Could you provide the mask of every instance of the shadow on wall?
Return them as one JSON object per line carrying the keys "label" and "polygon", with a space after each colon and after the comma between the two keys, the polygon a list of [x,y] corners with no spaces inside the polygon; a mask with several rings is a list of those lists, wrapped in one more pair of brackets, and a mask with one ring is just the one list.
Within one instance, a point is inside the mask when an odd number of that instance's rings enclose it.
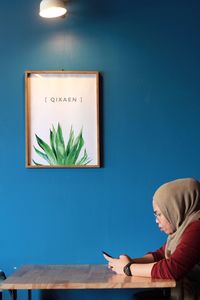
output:
{"label": "shadow on wall", "polygon": [[[86,17],[90,19],[90,21],[94,20],[97,21],[98,19],[102,21],[102,17],[105,23],[105,19],[109,19],[113,17],[118,18],[119,14],[121,14],[123,8],[128,7],[125,5],[121,6],[121,3],[117,3],[112,1],[102,0],[103,1],[95,0],[89,0],[85,2],[84,1],[84,5],[81,5],[81,0],[69,0],[67,6],[69,11],[71,15],[78,16],[81,18],[85,18]],[[130,7],[130,2],[128,4]]]}
{"label": "shadow on wall", "polygon": [[112,299],[119,300],[123,299],[124,300],[157,300],[168,299],[170,290],[168,289],[149,289],[141,290],[143,289],[138,289],[134,291],[133,289],[118,289],[114,290],[112,289],[109,289],[105,290],[75,290],[71,291],[51,290],[45,290],[41,292],[41,300],[95,300],[108,300]]}
{"label": "shadow on wall", "polygon": [[69,300],[67,299],[74,300],[102,300],[108,300],[113,299],[118,300],[122,299],[127,300],[135,300],[133,291],[129,290],[77,290],[69,291],[53,290],[47,291],[49,290],[45,290],[41,292],[41,300]]}

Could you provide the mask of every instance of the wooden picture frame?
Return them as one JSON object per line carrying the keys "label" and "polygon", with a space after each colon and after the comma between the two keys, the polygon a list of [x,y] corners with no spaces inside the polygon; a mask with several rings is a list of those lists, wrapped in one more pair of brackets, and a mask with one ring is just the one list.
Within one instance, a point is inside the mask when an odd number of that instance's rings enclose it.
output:
{"label": "wooden picture frame", "polygon": [[99,72],[95,71],[25,71],[25,78],[26,114],[26,168],[100,168],[99,114]]}

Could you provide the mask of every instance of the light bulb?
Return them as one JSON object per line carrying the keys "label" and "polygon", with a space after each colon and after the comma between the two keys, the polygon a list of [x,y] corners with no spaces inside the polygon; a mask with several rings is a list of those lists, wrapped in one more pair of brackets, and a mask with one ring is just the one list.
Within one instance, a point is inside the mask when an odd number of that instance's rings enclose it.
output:
{"label": "light bulb", "polygon": [[42,0],[40,4],[40,10],[39,14],[41,17],[48,18],[54,18],[62,16],[66,14],[67,10],[63,1],[59,0]]}

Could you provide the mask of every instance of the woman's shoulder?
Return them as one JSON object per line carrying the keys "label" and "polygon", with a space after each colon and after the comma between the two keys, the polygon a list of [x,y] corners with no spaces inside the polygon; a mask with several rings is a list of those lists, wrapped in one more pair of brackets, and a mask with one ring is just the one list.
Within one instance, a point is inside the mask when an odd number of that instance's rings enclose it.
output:
{"label": "woman's shoulder", "polygon": [[187,226],[185,230],[185,232],[192,231],[199,231],[200,229],[200,219],[195,221],[194,221]]}
{"label": "woman's shoulder", "polygon": [[199,241],[200,237],[200,219],[189,224],[184,231],[181,238],[181,241],[177,248],[184,246],[185,247],[189,247],[188,250],[189,251],[193,251],[195,248],[195,250],[198,254],[198,258],[199,257],[200,251],[200,245]]}

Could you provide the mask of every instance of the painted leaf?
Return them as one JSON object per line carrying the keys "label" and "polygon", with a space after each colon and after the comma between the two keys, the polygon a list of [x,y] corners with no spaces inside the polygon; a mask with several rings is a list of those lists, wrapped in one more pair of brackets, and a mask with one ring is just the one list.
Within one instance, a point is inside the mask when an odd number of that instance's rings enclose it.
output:
{"label": "painted leaf", "polygon": [[[39,146],[43,151],[43,152],[38,149],[34,147],[35,152],[50,165],[67,165],[71,166],[76,165],[87,165],[91,160],[89,158],[85,149],[82,157],[80,157],[81,150],[83,149],[84,143],[83,135],[81,130],[77,137],[75,139],[73,127],[71,126],[68,140],[65,146],[62,129],[58,122],[57,131],[52,124],[52,131],[50,128],[50,146],[45,142],[38,136],[36,135],[37,142]],[[33,160],[34,165],[42,166],[41,165]]]}
{"label": "painted leaf", "polygon": [[56,161],[56,159],[52,149],[51,149],[47,143],[46,143],[36,135],[36,137],[38,144],[44,151],[48,157],[51,165],[55,165]]}
{"label": "painted leaf", "polygon": [[47,155],[44,153],[40,151],[35,147],[34,148],[37,154],[45,160],[50,164],[50,161]]}
{"label": "painted leaf", "polygon": [[63,137],[62,130],[59,123],[58,122],[58,126],[56,136],[55,142],[56,146],[56,149],[57,161],[59,165],[62,164],[60,165],[64,164],[64,160],[65,146]]}

